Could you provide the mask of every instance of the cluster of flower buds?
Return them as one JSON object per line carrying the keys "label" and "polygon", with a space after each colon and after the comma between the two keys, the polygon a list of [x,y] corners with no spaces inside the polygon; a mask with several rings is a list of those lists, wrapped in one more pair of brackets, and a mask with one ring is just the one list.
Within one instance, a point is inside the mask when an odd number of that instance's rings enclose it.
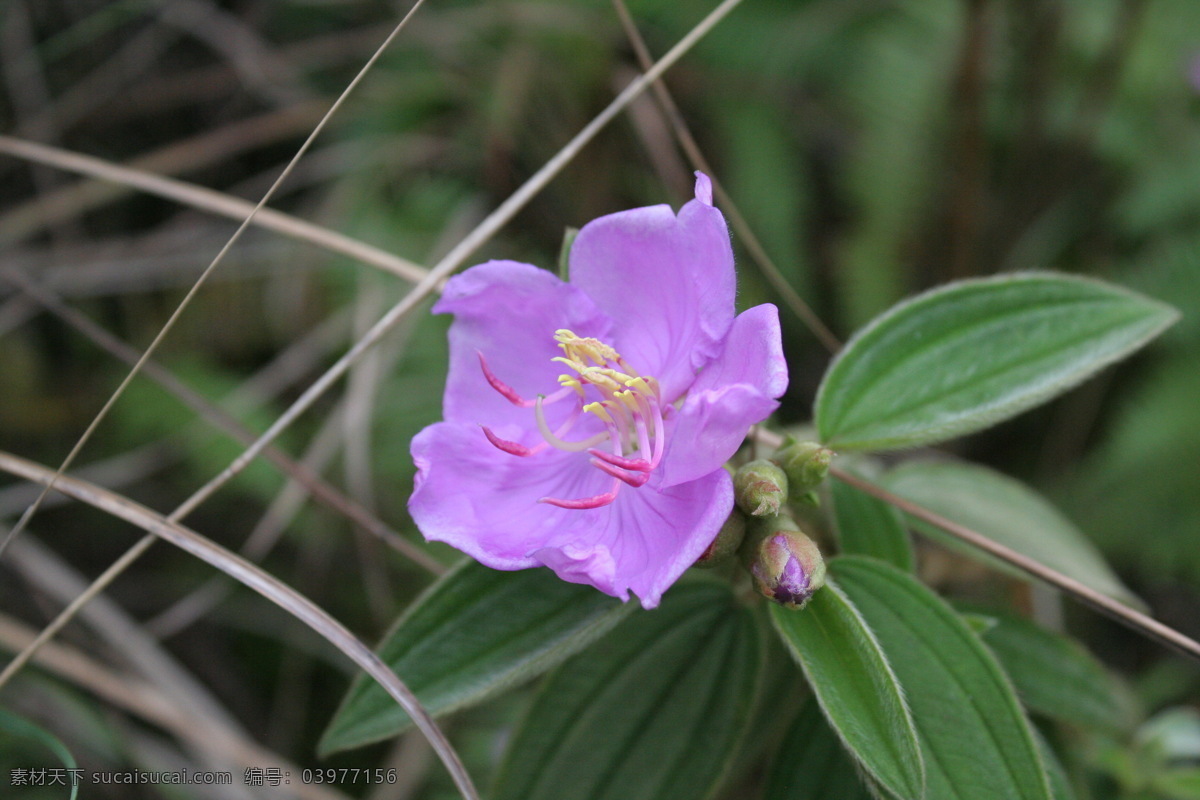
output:
{"label": "cluster of flower buds", "polygon": [[736,506],[718,535],[696,564],[701,567],[716,566],[737,552],[753,579],[756,590],[768,598],[789,608],[801,608],[825,582],[825,565],[817,545],[788,513],[787,502],[817,504],[816,490],[828,474],[833,452],[814,442],[798,441],[790,437],[772,458],[755,460],[740,467],[733,475]]}

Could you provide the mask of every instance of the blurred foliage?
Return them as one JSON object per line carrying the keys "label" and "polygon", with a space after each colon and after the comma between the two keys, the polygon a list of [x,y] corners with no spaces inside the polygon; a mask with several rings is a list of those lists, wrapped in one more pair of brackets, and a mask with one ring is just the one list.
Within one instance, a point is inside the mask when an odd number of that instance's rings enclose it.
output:
{"label": "blurred foliage", "polygon": [[[1183,320],[1147,353],[1019,422],[957,444],[958,451],[1047,490],[1169,624],[1199,635],[1200,425],[1196,425],[1200,348],[1200,3],[1184,0],[748,0],[667,75],[667,83],[710,162],[788,280],[841,338],[904,294],[955,278],[1037,267],[1100,276],[1174,303]],[[609,4],[600,0],[445,1],[424,6],[334,121],[273,205],[429,265],[584,126],[636,72],[636,61]],[[171,147],[154,169],[240,196],[258,198],[313,122],[251,134],[241,124],[315,98],[323,109],[383,39],[401,9],[392,3],[237,0],[180,4],[197,14],[169,13],[170,1],[12,0],[0,7],[0,131],[124,162]],[[126,192],[28,235],[13,235],[16,217],[77,179],[0,157],[0,448],[56,465],[127,370],[4,280],[4,269],[21,269],[136,348],[144,348],[234,226],[160,200]],[[232,254],[159,352],[162,363],[214,403],[252,376],[287,374],[239,420],[259,432],[406,287],[396,279],[273,235],[251,234]],[[377,365],[359,370],[280,441],[298,456],[331,425],[344,435],[324,474],[415,542],[404,508],[413,473],[407,441],[440,414],[447,323],[423,312],[383,345]],[[202,677],[252,733],[304,767],[345,685],[345,668],[242,589],[165,644]],[[659,115],[647,100],[610,126],[479,254],[554,266],[564,228],[625,207],[686,199],[691,177]],[[322,507],[304,505],[264,564],[373,641],[426,582],[421,572]],[[224,465],[237,447],[141,377],[81,457],[101,467],[98,480],[166,511]],[[273,468],[259,465],[195,514],[194,526],[231,547],[246,539],[284,483]],[[118,592],[149,619],[195,588],[207,573],[161,553],[123,578]],[[51,534],[60,557],[91,576],[107,565],[111,546],[96,547],[94,516],[62,508],[34,521],[32,535]],[[788,311],[782,313],[793,379],[782,417],[804,422],[828,355]],[[1090,797],[1195,796],[1194,788],[1146,788],[1153,737],[1100,758],[1113,779],[1097,780]],[[630,10],[654,54],[663,53],[714,5],[700,0],[630,0]],[[123,726],[98,718],[84,729],[55,727],[86,768],[146,760]],[[453,731],[471,768],[488,775],[497,757],[492,736],[515,716],[509,705],[464,716]],[[1140,678],[1168,659],[1158,647],[1088,622],[1093,648]],[[0,608],[40,626],[54,610],[12,565],[0,562]],[[1198,699],[1195,680],[1155,681],[1149,709]],[[742,304],[774,296],[739,243]],[[157,440],[171,457],[143,456],[118,469],[112,459]],[[332,759],[331,765],[375,765],[388,755],[382,748]],[[424,797],[451,796],[445,778],[434,768]],[[6,702],[35,686],[29,677],[0,694]],[[367,419],[334,416],[343,399]],[[14,501],[0,509],[9,524],[23,508]],[[151,266],[128,279],[137,259]]]}

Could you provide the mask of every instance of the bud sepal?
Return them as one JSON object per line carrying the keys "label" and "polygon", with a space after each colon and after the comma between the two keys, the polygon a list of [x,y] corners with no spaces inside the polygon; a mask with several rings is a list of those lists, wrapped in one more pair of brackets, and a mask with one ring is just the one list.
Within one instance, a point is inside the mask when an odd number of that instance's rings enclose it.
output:
{"label": "bud sepal", "polygon": [[787,501],[789,489],[788,477],[780,466],[770,460],[760,459],[748,463],[739,468],[734,475],[735,500],[739,508],[751,517],[764,517],[776,515]]}
{"label": "bud sepal", "polygon": [[803,498],[816,489],[825,481],[835,452],[814,441],[797,441],[789,436],[784,445],[770,459],[786,473],[791,489],[796,498]]}
{"label": "bud sepal", "polygon": [[753,578],[756,590],[764,596],[786,607],[795,609],[802,608],[816,591],[825,584],[826,566],[817,544],[801,530],[796,522],[785,515],[759,520],[751,520],[747,537],[741,552],[743,561]]}
{"label": "bud sepal", "polygon": [[712,568],[726,563],[739,549],[744,541],[746,530],[746,518],[740,510],[735,507],[707,549],[702,553],[693,566],[700,568]]}

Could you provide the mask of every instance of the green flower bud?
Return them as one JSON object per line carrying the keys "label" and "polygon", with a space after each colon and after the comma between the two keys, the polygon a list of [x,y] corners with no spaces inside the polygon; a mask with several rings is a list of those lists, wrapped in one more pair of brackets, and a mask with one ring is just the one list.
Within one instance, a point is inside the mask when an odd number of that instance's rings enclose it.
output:
{"label": "green flower bud", "polygon": [[790,482],[792,492],[799,497],[817,488],[827,477],[834,452],[818,443],[810,441],[798,441],[790,439],[773,455],[772,460],[784,470]]}
{"label": "green flower bud", "polygon": [[785,515],[753,522],[742,552],[743,561],[753,577],[756,589],[766,597],[788,608],[801,608],[825,582],[826,565],[815,542],[799,529],[798,525]]}
{"label": "green flower bud", "polygon": [[738,469],[734,476],[735,499],[738,506],[748,515],[758,517],[776,515],[787,499],[788,491],[788,477],[778,465],[768,460],[760,459],[749,463]]}
{"label": "green flower bud", "polygon": [[746,520],[742,512],[734,508],[718,533],[708,547],[695,562],[694,566],[701,568],[708,568],[718,566],[728,560],[739,548],[744,540],[746,528]]}

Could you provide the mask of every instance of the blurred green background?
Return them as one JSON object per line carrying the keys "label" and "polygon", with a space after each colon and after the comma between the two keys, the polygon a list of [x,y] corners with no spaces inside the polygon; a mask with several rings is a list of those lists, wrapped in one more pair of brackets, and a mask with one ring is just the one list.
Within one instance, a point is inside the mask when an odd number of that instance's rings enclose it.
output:
{"label": "blurred green background", "polygon": [[[947,281],[1004,271],[1047,268],[1102,277],[1176,304],[1184,317],[1159,343],[1056,402],[950,448],[1027,481],[1050,496],[1103,548],[1124,578],[1170,626],[1200,636],[1200,2],[1185,0],[747,0],[667,75],[666,83],[714,171],[785,278],[841,340],[904,295]],[[355,1],[11,0],[0,6],[0,132],[97,156],[256,200],[407,7]],[[271,205],[428,266],[527,179],[637,74],[637,59],[611,5],[601,1],[429,2],[356,91]],[[28,293],[20,275],[140,351],[235,228],[235,223],[135,191],[82,182],[70,173],[0,154],[0,448],[56,466],[128,369]],[[250,229],[166,340],[157,359],[190,388],[260,432],[408,286],[394,276],[268,232]],[[251,736],[299,765],[316,766],[311,747],[341,696],[350,668],[301,626],[245,590],[212,588],[209,568],[161,544],[116,583],[110,595],[160,651],[185,664]],[[413,474],[407,441],[440,415],[446,324],[420,311],[280,441],[396,530],[419,542],[404,509]],[[263,564],[373,642],[430,577],[328,508],[290,495],[277,469],[259,463],[188,518],[195,529],[234,549],[254,534]],[[658,106],[647,96],[616,121],[469,263],[500,256],[554,267],[565,228],[626,207],[688,199],[692,172]],[[165,513],[222,468],[240,448],[161,386],[139,377],[80,458],[91,478]],[[38,552],[15,548],[0,564],[0,613],[38,629],[57,612],[64,566],[91,578],[135,541],[128,527],[88,508],[52,502],[31,526]],[[36,717],[54,719],[82,765],[167,763],[184,756],[148,727],[109,708],[72,683],[30,668],[0,701]],[[1200,698],[1197,669],[1135,635],[1072,608],[1071,629],[1140,690],[1148,711]],[[781,419],[804,422],[829,354],[793,313],[782,310],[792,380]],[[696,0],[630,0],[628,7],[654,55],[663,54],[713,6]],[[496,733],[519,711],[520,695],[456,718],[452,731],[479,776],[496,760]],[[138,670],[104,630],[75,624],[62,639],[118,669]],[[779,299],[736,237],[742,305]],[[10,526],[32,497],[29,487],[0,476],[0,520]],[[426,754],[415,796],[444,797],[450,785]],[[331,761],[371,765],[402,757],[383,747]],[[95,797],[157,797],[159,789],[97,790]],[[194,614],[178,603],[203,587],[210,593]]]}

